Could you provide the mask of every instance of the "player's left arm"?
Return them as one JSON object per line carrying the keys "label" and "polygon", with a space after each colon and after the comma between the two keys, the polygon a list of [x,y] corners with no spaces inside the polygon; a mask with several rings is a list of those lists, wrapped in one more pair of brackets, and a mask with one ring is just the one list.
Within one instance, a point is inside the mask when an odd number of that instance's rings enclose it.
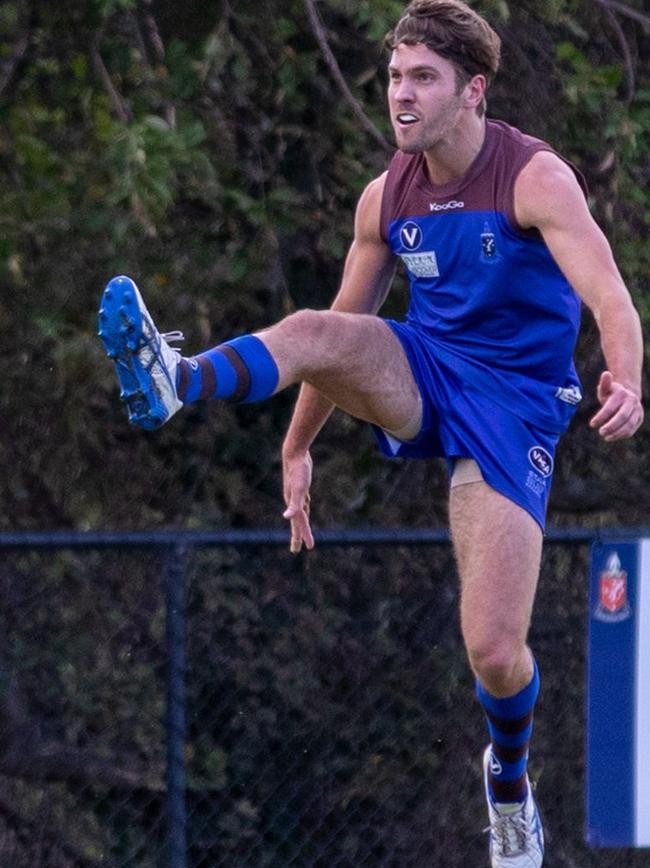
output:
{"label": "player's left arm", "polygon": [[599,329],[602,348],[607,368],[601,375],[598,385],[597,396],[601,407],[589,422],[607,442],[631,437],[643,422],[641,377],[643,358],[643,340],[639,316],[617,266],[609,243],[590,213],[584,194],[571,168],[555,154],[543,151],[536,154],[519,175],[515,187],[515,212],[520,225],[526,228],[535,227],[540,231],[550,251],[561,270],[593,314]]}

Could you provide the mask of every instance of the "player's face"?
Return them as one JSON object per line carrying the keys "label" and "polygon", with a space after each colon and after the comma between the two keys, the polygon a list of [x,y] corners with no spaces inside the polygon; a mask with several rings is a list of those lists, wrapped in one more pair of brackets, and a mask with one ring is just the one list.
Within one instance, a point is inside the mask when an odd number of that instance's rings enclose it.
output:
{"label": "player's face", "polygon": [[407,153],[417,153],[428,150],[453,139],[453,134],[462,119],[465,103],[454,65],[423,44],[408,45],[401,42],[393,51],[389,65],[389,77],[388,98],[391,122],[395,133],[398,148]]}

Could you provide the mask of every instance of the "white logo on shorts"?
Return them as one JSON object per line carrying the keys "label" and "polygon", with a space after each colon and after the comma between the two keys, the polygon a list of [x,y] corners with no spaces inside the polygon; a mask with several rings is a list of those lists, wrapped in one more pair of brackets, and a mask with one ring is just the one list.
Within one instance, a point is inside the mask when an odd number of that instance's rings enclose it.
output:
{"label": "white logo on shorts", "polygon": [[566,388],[558,387],[555,393],[555,397],[564,402],[572,405],[576,405],[582,401],[582,394],[580,390],[577,386],[573,385]]}
{"label": "white logo on shorts", "polygon": [[528,476],[526,482],[526,487],[539,497],[543,497],[546,490],[546,481],[538,473],[531,471],[528,472]]}
{"label": "white logo on shorts", "polygon": [[529,450],[528,455],[529,461],[536,471],[546,478],[552,474],[553,470],[553,458],[542,446],[534,446]]}

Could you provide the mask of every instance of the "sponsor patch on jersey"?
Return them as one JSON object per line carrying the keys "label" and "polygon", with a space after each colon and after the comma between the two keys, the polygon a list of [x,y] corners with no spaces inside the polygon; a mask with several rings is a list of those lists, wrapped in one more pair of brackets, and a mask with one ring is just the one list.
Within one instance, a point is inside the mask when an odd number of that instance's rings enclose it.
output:
{"label": "sponsor patch on jersey", "polygon": [[553,469],[553,459],[549,453],[541,446],[534,446],[529,450],[528,455],[529,460],[534,469],[544,478],[551,476]]}
{"label": "sponsor patch on jersey", "polygon": [[404,247],[410,251],[414,251],[418,249],[422,243],[423,235],[421,227],[413,221],[407,221],[400,229],[400,239]]}
{"label": "sponsor patch on jersey", "polygon": [[434,251],[417,253],[407,253],[399,254],[409,272],[416,277],[439,277],[439,271],[436,255]]}
{"label": "sponsor patch on jersey", "polygon": [[464,201],[453,200],[446,203],[438,203],[430,202],[429,205],[430,212],[437,212],[458,209],[466,207]]}

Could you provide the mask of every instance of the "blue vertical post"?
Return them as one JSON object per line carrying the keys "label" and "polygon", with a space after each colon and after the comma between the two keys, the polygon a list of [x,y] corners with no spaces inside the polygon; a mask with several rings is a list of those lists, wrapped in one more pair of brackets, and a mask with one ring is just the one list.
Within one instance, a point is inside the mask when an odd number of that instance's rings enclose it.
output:
{"label": "blue vertical post", "polygon": [[170,868],[186,868],[187,862],[186,774],[185,761],[186,726],[185,689],[185,575],[187,547],[177,542],[168,553],[165,568],[167,667],[167,768],[166,772],[167,798],[168,863]]}

